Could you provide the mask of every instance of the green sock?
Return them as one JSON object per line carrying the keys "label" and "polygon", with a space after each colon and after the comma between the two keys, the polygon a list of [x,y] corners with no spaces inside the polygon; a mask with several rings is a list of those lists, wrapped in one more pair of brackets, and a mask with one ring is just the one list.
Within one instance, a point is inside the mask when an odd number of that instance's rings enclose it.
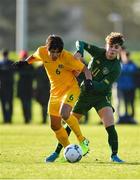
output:
{"label": "green sock", "polygon": [[[60,143],[58,143],[55,150],[56,153],[60,154],[61,151],[63,147]],[[71,131],[70,127],[68,126],[63,127],[66,129],[68,136],[70,135]]]}
{"label": "green sock", "polygon": [[116,155],[118,152],[118,136],[116,131],[114,125],[107,127],[106,130],[108,134],[108,142],[112,152],[112,155],[110,156]]}

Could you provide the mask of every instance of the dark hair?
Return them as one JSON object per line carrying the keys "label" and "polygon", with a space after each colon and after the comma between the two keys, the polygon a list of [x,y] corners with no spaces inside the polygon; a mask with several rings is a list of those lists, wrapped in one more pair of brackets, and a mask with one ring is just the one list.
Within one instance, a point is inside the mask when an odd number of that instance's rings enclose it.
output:
{"label": "dark hair", "polygon": [[63,49],[64,45],[63,41],[61,37],[56,35],[51,35],[47,38],[46,43],[47,47],[49,51],[53,49],[54,50],[58,49],[60,53]]}
{"label": "dark hair", "polygon": [[3,48],[2,53],[5,58],[6,55],[7,57],[9,53],[8,49],[4,49]]}
{"label": "dark hair", "polygon": [[116,32],[112,32],[106,37],[105,41],[106,39],[106,43],[111,44],[120,44],[118,45],[122,46],[125,40],[124,39],[123,35],[120,33]]}

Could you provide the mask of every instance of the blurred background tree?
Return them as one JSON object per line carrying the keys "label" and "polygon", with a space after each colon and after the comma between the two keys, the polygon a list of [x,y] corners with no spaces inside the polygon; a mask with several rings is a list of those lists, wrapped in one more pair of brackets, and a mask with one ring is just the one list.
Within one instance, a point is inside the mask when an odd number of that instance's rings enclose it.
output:
{"label": "blurred background tree", "polygon": [[[110,19],[114,13],[121,18],[117,27],[121,26],[121,30],[124,34],[127,40],[125,45],[131,50],[139,50],[140,44],[138,40],[140,33],[140,0],[89,0],[27,0],[28,10],[28,50],[33,50],[40,45],[45,43],[46,37],[50,34],[56,34],[61,35],[64,39],[65,43],[65,47],[70,50],[74,50],[74,44],[75,40],[80,39],[91,42],[94,42],[99,45],[103,46],[105,36],[112,31],[116,30],[116,23],[114,19]],[[15,50],[16,26],[16,0],[5,0],[1,1],[0,10],[0,47],[8,48],[11,50]]]}

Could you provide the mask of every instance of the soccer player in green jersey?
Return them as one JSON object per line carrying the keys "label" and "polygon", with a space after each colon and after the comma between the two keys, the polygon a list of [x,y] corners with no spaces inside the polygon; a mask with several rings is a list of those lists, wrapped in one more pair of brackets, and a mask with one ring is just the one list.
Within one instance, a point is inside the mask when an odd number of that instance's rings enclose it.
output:
{"label": "soccer player in green jersey", "polygon": [[[84,50],[86,50],[92,57],[92,59],[89,64],[88,67],[92,73],[93,79],[94,80],[89,80],[93,87],[91,91],[86,93],[85,88],[85,83],[83,82],[81,86],[81,93],[75,106],[71,115],[71,118],[80,120],[83,115],[93,107],[94,107],[97,113],[101,119],[103,123],[108,134],[108,142],[111,149],[111,161],[114,162],[120,163],[125,162],[119,158],[117,154],[118,152],[118,136],[114,126],[114,121],[113,112],[114,110],[111,104],[111,92],[112,84],[116,81],[120,74],[121,70],[120,61],[119,63],[118,57],[120,53],[121,49],[122,46],[124,42],[124,38],[122,34],[117,32],[112,32],[107,36],[105,40],[106,42],[105,48],[100,48],[82,41],[77,41],[76,44],[77,51],[74,56],[78,59],[82,57],[84,54]],[[46,161],[53,162],[58,156],[62,148],[62,144],[58,144],[58,145],[54,153],[51,154],[46,160]],[[70,131],[70,130],[67,126],[67,128],[66,128],[69,135]]]}

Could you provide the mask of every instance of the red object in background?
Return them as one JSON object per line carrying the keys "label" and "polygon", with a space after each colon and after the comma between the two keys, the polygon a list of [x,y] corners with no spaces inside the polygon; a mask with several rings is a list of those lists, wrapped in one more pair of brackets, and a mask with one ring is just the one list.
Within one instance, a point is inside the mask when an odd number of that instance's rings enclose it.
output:
{"label": "red object in background", "polygon": [[22,58],[27,58],[28,56],[28,52],[26,50],[22,50],[21,52],[20,50],[19,57],[19,58],[24,59]]}

